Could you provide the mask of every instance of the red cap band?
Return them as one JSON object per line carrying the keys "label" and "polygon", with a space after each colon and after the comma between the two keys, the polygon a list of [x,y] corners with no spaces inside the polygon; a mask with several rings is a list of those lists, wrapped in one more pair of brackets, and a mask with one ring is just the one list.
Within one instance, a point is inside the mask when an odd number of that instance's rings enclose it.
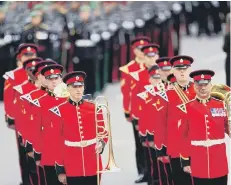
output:
{"label": "red cap band", "polygon": [[71,84],[77,82],[84,82],[84,78],[81,76],[77,76],[73,77],[67,80],[66,83],[67,84]]}

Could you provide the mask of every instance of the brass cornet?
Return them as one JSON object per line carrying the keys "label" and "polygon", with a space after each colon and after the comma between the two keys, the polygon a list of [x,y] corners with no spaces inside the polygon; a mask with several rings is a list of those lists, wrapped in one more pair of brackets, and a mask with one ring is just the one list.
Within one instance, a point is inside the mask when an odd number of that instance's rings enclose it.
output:
{"label": "brass cornet", "polygon": [[[114,157],[113,147],[112,144],[111,125],[110,118],[110,113],[109,109],[108,102],[107,98],[103,96],[98,96],[95,100],[95,111],[96,129],[96,136],[97,140],[103,139],[104,138],[108,138],[109,155],[107,164],[105,168],[101,171],[99,169],[99,155],[101,154],[97,154],[97,183],[98,185],[100,184],[99,175],[100,173],[111,172],[115,172],[120,171],[120,168],[116,165]],[[99,122],[102,122],[102,120],[99,120],[98,117],[99,114],[102,114],[103,116],[105,127],[103,130],[107,130],[107,132],[99,132],[98,130],[99,124]]]}

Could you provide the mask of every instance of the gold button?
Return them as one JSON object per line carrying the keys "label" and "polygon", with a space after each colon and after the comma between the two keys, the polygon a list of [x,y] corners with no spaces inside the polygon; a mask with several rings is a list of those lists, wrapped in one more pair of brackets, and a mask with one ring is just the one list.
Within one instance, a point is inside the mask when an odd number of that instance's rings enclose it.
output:
{"label": "gold button", "polygon": [[210,132],[208,132],[208,135],[210,135]]}
{"label": "gold button", "polygon": [[81,116],[77,117],[80,119],[81,119]]}
{"label": "gold button", "polygon": [[208,129],[211,127],[207,126],[207,130]]}
{"label": "gold button", "polygon": [[82,134],[84,132],[82,131],[79,133]]}
{"label": "gold button", "polygon": [[80,125],[82,122],[83,121],[79,121]]}
{"label": "gold button", "polygon": [[85,136],[81,136],[82,140],[84,137]]}
{"label": "gold button", "polygon": [[84,127],[80,126],[80,130],[81,129]]}
{"label": "gold button", "polygon": [[207,123],[210,121],[206,120]]}

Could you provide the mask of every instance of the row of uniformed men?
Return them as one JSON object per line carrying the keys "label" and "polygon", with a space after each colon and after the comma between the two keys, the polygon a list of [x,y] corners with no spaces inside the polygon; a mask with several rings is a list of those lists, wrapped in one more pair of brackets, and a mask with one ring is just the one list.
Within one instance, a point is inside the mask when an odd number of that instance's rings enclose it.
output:
{"label": "row of uniformed men", "polygon": [[[138,183],[147,181],[149,185],[165,184],[184,185],[219,185],[227,185],[227,178],[228,170],[225,146],[225,132],[229,135],[228,121],[226,112],[226,108],[223,101],[211,97],[211,79],[214,74],[212,70],[200,70],[191,72],[191,66],[194,61],[192,57],[186,56],[180,56],[159,58],[159,46],[155,44],[151,44],[149,37],[138,37],[131,42],[131,46],[135,54],[136,58],[125,66],[120,67],[120,71],[122,72],[121,89],[123,96],[123,104],[125,116],[128,121],[132,123],[135,137],[136,149],[136,159],[138,172],[142,177],[134,182]],[[230,90],[228,86],[226,90]],[[189,79],[192,78],[194,82]]]}
{"label": "row of uniformed men", "polygon": [[[67,74],[62,78],[63,67],[52,60],[45,60],[37,57],[38,47],[33,44],[21,44],[18,48],[16,55],[20,66],[14,70],[5,73],[4,101],[6,116],[8,127],[14,129],[16,133],[18,146],[22,178],[23,185],[34,184],[42,185],[45,184],[49,185],[64,184],[72,185],[81,184],[97,185],[100,179],[97,175],[97,170],[101,170],[102,167],[100,155],[102,153],[107,140],[107,130],[104,129],[103,115],[98,112],[97,117],[98,121],[96,126],[95,113],[95,104],[88,100],[83,99],[85,72],[79,71],[74,71]],[[106,136],[99,138],[97,132]],[[62,86],[66,84],[66,90]],[[61,87],[57,91],[57,86]],[[99,163],[96,162],[99,158]]]}

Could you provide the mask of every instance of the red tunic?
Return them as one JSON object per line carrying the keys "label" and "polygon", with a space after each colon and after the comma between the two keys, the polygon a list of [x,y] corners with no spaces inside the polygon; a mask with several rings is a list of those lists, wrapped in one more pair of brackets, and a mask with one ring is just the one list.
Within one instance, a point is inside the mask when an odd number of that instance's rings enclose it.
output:
{"label": "red tunic", "polygon": [[33,101],[35,102],[37,100],[37,105],[39,108],[36,114],[36,120],[35,118],[36,124],[35,122],[36,126],[35,127],[37,130],[34,129],[34,136],[35,136],[32,144],[36,153],[40,153],[41,155],[41,165],[52,166],[56,165],[55,164],[55,160],[54,155],[56,138],[58,138],[55,124],[57,124],[58,123],[51,119],[53,114],[49,111],[50,108],[55,106],[67,100],[65,99],[67,98],[59,98],[55,97],[53,93],[49,92],[48,93],[38,99],[34,99]]}
{"label": "red tunic", "polygon": [[[178,121],[181,116],[182,112],[177,106],[182,104],[183,103],[181,99],[179,97],[175,90],[170,90],[166,92],[169,100],[167,111],[167,130],[165,130],[165,133],[163,133],[167,139],[167,152],[172,158],[176,158],[179,157],[179,138],[178,125]],[[195,98],[195,94],[193,84],[194,83],[190,82],[189,86],[186,91],[186,89],[182,90],[182,91],[188,98],[190,100]]]}
{"label": "red tunic", "polygon": [[134,60],[130,62],[127,65],[120,67],[121,75],[121,90],[123,97],[123,106],[125,114],[129,115],[131,111],[131,94],[133,90],[136,85],[136,79],[135,81],[131,75],[132,74],[137,75],[133,72],[139,71],[143,66],[144,65],[140,64]]}
{"label": "red tunic", "polygon": [[[70,100],[53,108],[52,112],[56,114],[60,122],[60,126],[62,127],[58,145],[57,144],[56,161],[57,166],[64,166],[65,170],[67,176],[71,177],[78,176],[91,176],[96,175],[97,169],[97,164],[95,147],[96,143],[96,131],[108,134],[107,131],[103,129],[104,125],[103,117],[102,113],[97,115],[99,122],[98,121],[99,128],[98,126],[96,130],[95,111],[95,104],[82,100],[77,103]],[[99,161],[100,170],[102,170],[101,158],[100,156]],[[107,139],[103,139],[106,144]]]}
{"label": "red tunic", "polygon": [[217,99],[211,98],[206,104],[200,103],[198,99],[194,99],[186,105],[187,114],[186,112],[179,121],[181,144],[181,154],[183,159],[190,157],[190,164],[192,172],[192,176],[200,178],[216,178],[224,176],[228,174],[228,167],[226,154],[225,135],[225,129],[228,124],[226,112],[223,102]]}
{"label": "red tunic", "polygon": [[26,81],[21,84],[13,87],[14,91],[13,90],[14,96],[14,107],[12,111],[11,111],[13,114],[15,118],[15,123],[16,129],[18,133],[22,138],[23,140],[23,144],[26,139],[26,134],[27,126],[28,122],[26,121],[30,119],[30,110],[25,104],[26,102],[20,97],[22,96],[35,89],[36,89],[36,87],[33,83],[29,81]]}
{"label": "red tunic", "polygon": [[14,120],[14,116],[12,111],[16,110],[13,108],[15,104],[14,103],[14,92],[13,87],[17,85],[22,83],[28,79],[28,77],[25,70],[22,68],[16,68],[16,69],[5,73],[4,77],[6,80],[5,79],[4,90],[4,104],[6,116],[12,120]]}

